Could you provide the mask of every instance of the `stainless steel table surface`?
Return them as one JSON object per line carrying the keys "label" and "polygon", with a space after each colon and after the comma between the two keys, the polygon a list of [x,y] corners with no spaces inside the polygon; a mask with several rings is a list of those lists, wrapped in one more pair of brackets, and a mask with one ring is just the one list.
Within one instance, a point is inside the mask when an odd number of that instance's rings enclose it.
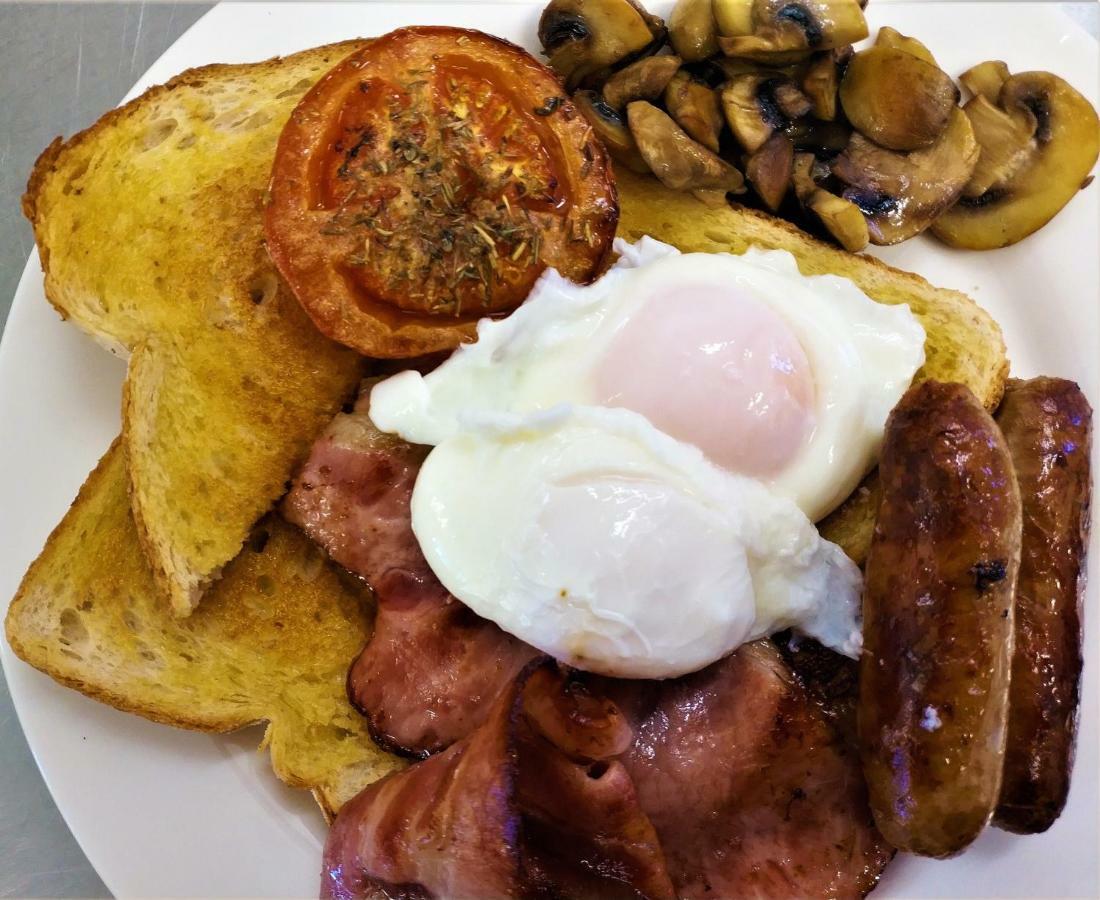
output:
{"label": "stainless steel table surface", "polygon": [[[181,34],[210,7],[204,3],[6,3],[0,0],[0,330],[5,322],[15,289],[34,241],[19,211],[19,199],[35,156],[57,135],[69,135],[93,122],[101,113],[117,104],[140,75]],[[0,674],[0,897],[110,897],[65,825],[38,772],[15,715],[5,681]],[[1095,36],[1098,29],[1098,6],[1094,2],[1063,4],[1063,8]]]}
{"label": "stainless steel table surface", "polygon": [[[118,103],[136,80],[211,5],[183,3],[107,3],[12,4],[0,2],[0,328],[6,319],[12,298],[33,243],[32,233],[20,214],[19,201],[28,173],[38,153],[57,135],[69,135],[88,126],[101,114]],[[0,897],[110,897],[109,893],[71,835],[38,772],[13,709],[6,683],[0,674]]]}

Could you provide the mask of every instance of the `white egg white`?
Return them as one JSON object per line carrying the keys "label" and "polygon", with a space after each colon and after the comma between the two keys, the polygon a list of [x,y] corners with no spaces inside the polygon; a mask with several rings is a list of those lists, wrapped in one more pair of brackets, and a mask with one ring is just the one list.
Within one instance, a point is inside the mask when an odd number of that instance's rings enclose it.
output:
{"label": "white egg white", "polygon": [[838,547],[823,540],[797,505],[758,482],[717,468],[693,447],[674,440],[631,410],[562,406],[536,414],[475,413],[431,451],[419,475],[412,500],[413,529],[431,567],[446,588],[477,612],[528,643],[580,668],[618,677],[668,678],[698,670],[749,641],[791,626],[846,654],[858,652],[860,572]]}
{"label": "white egg white", "polygon": [[[843,501],[873,464],[887,415],[923,362],[924,331],[907,307],[876,304],[847,279],[802,275],[788,253],[686,254],[648,238],[633,245],[617,242],[618,261],[596,284],[580,287],[548,270],[521,307],[505,319],[479,322],[477,339],[426,376],[409,370],[374,386],[369,414],[379,428],[415,443],[435,445],[418,477],[412,503],[413,529],[432,569],[452,594],[508,632],[575,666],[614,676],[664,678],[698,670],[750,640],[792,627],[852,656],[860,647],[858,570],[838,547],[823,540],[811,523]],[[630,395],[656,418],[674,406],[675,438],[638,412],[614,406]],[[728,457],[722,469],[700,449],[717,434],[719,448],[754,448],[756,457]],[[756,444],[742,437],[763,421]],[[685,390],[664,390],[678,373]],[[707,417],[727,415],[713,431]],[[766,470],[745,474],[763,458]]]}
{"label": "white egg white", "polygon": [[744,255],[683,253],[670,246],[645,237],[634,245],[617,240],[618,262],[600,279],[590,286],[577,286],[549,269],[520,308],[503,320],[479,322],[477,343],[462,347],[428,376],[408,370],[374,387],[369,414],[378,427],[416,443],[437,444],[462,431],[470,417],[487,412],[520,413],[548,409],[560,403],[595,405],[603,402],[595,393],[593,374],[615,336],[645,304],[671,296],[685,283],[734,286],[776,311],[795,335],[811,367],[815,393],[813,426],[798,451],[781,470],[765,479],[773,491],[791,499],[815,522],[840,504],[874,463],[886,418],[924,360],[924,331],[907,306],[875,303],[847,279],[829,275],[803,276],[789,252],[751,250]]}

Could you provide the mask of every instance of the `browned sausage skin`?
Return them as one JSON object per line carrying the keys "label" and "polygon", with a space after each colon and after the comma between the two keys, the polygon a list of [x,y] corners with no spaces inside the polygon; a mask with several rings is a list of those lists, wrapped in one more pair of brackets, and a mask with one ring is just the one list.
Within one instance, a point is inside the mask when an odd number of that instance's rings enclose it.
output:
{"label": "browned sausage skin", "polygon": [[888,419],[880,463],[883,496],[866,567],[859,717],[861,750],[875,821],[885,838],[900,849],[928,856],[948,857],[963,850],[990,820],[999,794],[1004,753],[1012,643],[1013,603],[1020,552],[1021,512],[1019,493],[1007,447],[994,421],[966,386],[926,381],[908,391]]}
{"label": "browned sausage skin", "polygon": [[1081,668],[1081,597],[1085,580],[1085,555],[1088,542],[1090,493],[1091,408],[1076,383],[1044,376],[1026,381],[1010,380],[997,418],[1015,465],[1023,509],[1022,551],[1016,598],[1015,645],[1012,666],[1007,743],[1002,787],[994,824],[1020,834],[1046,831],[1062,811],[1068,791],[1075,744]]}

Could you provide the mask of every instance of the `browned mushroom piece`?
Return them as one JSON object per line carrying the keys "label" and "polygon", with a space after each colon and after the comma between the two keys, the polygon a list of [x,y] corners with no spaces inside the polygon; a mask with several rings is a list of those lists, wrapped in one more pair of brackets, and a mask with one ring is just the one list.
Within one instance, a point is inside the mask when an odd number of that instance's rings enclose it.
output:
{"label": "browned mushroom piece", "polygon": [[734,36],[751,35],[756,27],[753,4],[752,0],[712,0],[712,10],[720,36]]}
{"label": "browned mushroom piece", "polygon": [[879,31],[876,37],[875,46],[899,50],[910,54],[933,66],[939,66],[928,47],[915,38],[904,35],[892,27],[884,26]]}
{"label": "browned mushroom piece", "polygon": [[832,121],[836,118],[837,108],[837,97],[840,79],[840,68],[834,51],[825,51],[814,56],[807,65],[802,75],[801,84],[802,90],[811,102],[813,117],[823,121]]}
{"label": "browned mushroom piece", "polygon": [[965,72],[958,78],[963,86],[974,96],[983,96],[992,103],[997,104],[1002,86],[1010,76],[1010,70],[1005,62],[997,60],[980,63]]}
{"label": "browned mushroom piece", "polygon": [[746,152],[753,153],[761,147],[774,132],[790,127],[795,114],[804,115],[810,111],[811,103],[787,77],[758,73],[739,75],[731,78],[721,90],[720,98],[724,115],[735,137]]}
{"label": "browned mushroom piece", "polygon": [[786,195],[791,183],[794,152],[793,144],[786,135],[778,133],[773,135],[757,151],[749,156],[745,164],[745,175],[765,205],[773,212],[777,211]]}
{"label": "browned mushroom piece", "polygon": [[752,153],[761,147],[783,122],[779,112],[767,95],[761,101],[762,87],[772,80],[770,76],[759,74],[746,74],[733,77],[721,90],[720,99],[724,115],[737,141],[747,152]]}
{"label": "browned mushroom piece", "polygon": [[641,4],[640,0],[629,0],[642,16],[654,38],[654,42],[648,48],[650,52],[655,52],[666,43],[668,35],[665,19],[651,13]]}
{"label": "browned mushroom piece", "polygon": [[699,194],[709,202],[718,202],[728,192],[740,193],[744,191],[744,178],[739,170],[691,138],[666,113],[647,101],[634,101],[627,106],[627,121],[641,155],[650,169],[663,184],[675,190],[690,190]]}
{"label": "browned mushroom piece", "polygon": [[856,129],[879,145],[893,150],[913,150],[930,146],[941,136],[958,101],[958,90],[952,80],[942,70],[907,51],[877,45],[854,55],[847,67],[839,89],[839,100],[846,116]]}
{"label": "browned mushroom piece", "polygon": [[699,62],[720,52],[717,38],[718,34],[713,9],[713,0],[678,0],[669,18],[668,25],[669,40],[675,53],[688,63]]}
{"label": "browned mushroom piece", "polygon": [[694,78],[687,72],[682,70],[673,76],[665,90],[664,100],[667,111],[688,135],[716,154],[719,149],[719,140],[723,123],[723,117],[717,93],[704,82]]}
{"label": "browned mushroom piece", "polygon": [[805,59],[813,51],[830,49],[853,43],[867,37],[868,31],[863,12],[857,0],[714,0],[714,12],[719,32],[719,44],[725,55],[765,62],[780,63]]}
{"label": "browned mushroom piece", "polygon": [[791,174],[791,183],[802,207],[813,214],[830,234],[849,252],[858,252],[864,249],[869,241],[869,232],[866,219],[857,205],[824,189],[817,184],[814,174],[819,165],[812,153],[795,153]]}
{"label": "browned mushroom piece", "polygon": [[860,208],[850,201],[822,189],[819,189],[810,202],[809,208],[819,219],[830,234],[849,252],[858,252],[866,248],[869,242],[869,229],[867,221]]}
{"label": "browned mushroom piece", "polygon": [[1004,185],[1038,148],[1035,139],[1037,119],[1029,110],[1010,113],[993,103],[983,94],[977,94],[963,108],[970,121],[981,151],[975,170],[963,191],[963,200],[979,198],[994,188]]}
{"label": "browned mushroom piece", "polygon": [[929,147],[905,153],[885,149],[857,132],[853,134],[846,149],[833,162],[832,171],[847,187],[842,196],[860,207],[867,219],[871,242],[881,246],[897,243],[923,231],[942,213],[955,203],[973,173],[980,151],[968,118],[961,109],[955,108],[941,137]]}
{"label": "browned mushroom piece", "polygon": [[934,234],[949,245],[971,249],[991,249],[1014,244],[1047,224],[1084,185],[1100,151],[1100,124],[1092,104],[1064,80],[1047,72],[1025,72],[1007,78],[998,92],[998,106],[992,103],[983,89],[963,108],[981,147],[981,157],[959,203],[938,219],[933,227]]}
{"label": "browned mushroom piece", "polygon": [[640,152],[623,116],[606,102],[600,94],[590,90],[579,90],[573,96],[573,103],[591,125],[595,133],[603,143],[615,162],[634,172],[645,174],[650,171]]}
{"label": "browned mushroom piece", "polygon": [[563,80],[567,89],[571,91],[585,82],[604,79],[613,66],[643,53],[663,38],[663,23],[629,0],[551,0],[542,13],[539,24],[538,35],[550,66]]}
{"label": "browned mushroom piece", "polygon": [[[797,198],[805,206],[819,187],[815,177],[815,170],[818,162],[812,153],[798,152],[793,155],[791,177],[794,190]],[[828,175],[828,170],[824,173]]]}
{"label": "browned mushroom piece", "polygon": [[773,92],[775,103],[780,112],[789,120],[794,120],[807,115],[811,112],[813,105],[811,101],[792,81],[782,81],[775,85]]}
{"label": "browned mushroom piece", "polygon": [[637,60],[617,72],[608,79],[603,88],[603,96],[609,105],[617,109],[622,109],[630,102],[637,99],[652,100],[660,97],[668,83],[681,66],[680,57],[668,55],[656,55]]}
{"label": "browned mushroom piece", "polygon": [[718,40],[721,51],[732,57],[774,65],[804,62],[813,52],[805,46],[805,40],[800,30],[781,31],[778,36],[773,36],[769,31],[763,36],[752,35],[733,37],[719,36]]}
{"label": "browned mushroom piece", "polygon": [[800,64],[779,65],[768,65],[747,60],[718,56],[706,61],[707,67],[716,70],[718,77],[728,80],[743,74],[761,74],[776,77],[795,78],[799,72]]}
{"label": "browned mushroom piece", "polygon": [[840,121],[823,121],[807,118],[794,123],[786,129],[786,134],[792,139],[797,149],[811,151],[819,158],[832,159],[846,148],[851,138],[852,130],[850,126]]}

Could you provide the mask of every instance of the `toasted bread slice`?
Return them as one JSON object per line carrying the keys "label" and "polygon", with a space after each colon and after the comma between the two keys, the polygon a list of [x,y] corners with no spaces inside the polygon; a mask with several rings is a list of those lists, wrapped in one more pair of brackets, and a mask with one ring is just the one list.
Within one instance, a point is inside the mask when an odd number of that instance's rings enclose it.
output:
{"label": "toasted bread slice", "polygon": [[67,142],[55,141],[36,163],[23,203],[33,225],[44,269],[47,296],[58,311],[105,344],[132,353],[124,407],[124,437],[137,530],[156,577],[177,613],[188,614],[224,564],[236,555],[252,524],[272,505],[316,434],[353,390],[362,371],[357,356],[322,337],[276,275],[262,242],[262,211],[274,150],[281,128],[302,94],[329,68],[364,42],[347,42],[253,65],[215,65],[188,71],[113,112]]}
{"label": "toasted bread slice", "polygon": [[117,441],[88,478],[73,505],[24,579],[6,617],[6,635],[16,655],[56,680],[102,702],[158,722],[209,732],[227,732],[261,720],[268,723],[264,739],[277,775],[290,785],[311,789],[328,816],[366,785],[403,764],[377,748],[368,736],[364,719],[349,705],[345,689],[346,669],[369,635],[370,608],[357,589],[343,581],[308,538],[273,515],[262,521],[198,610],[186,620],[173,616],[163,599],[142,552],[127,498],[127,475],[123,450]]}
{"label": "toasted bread slice", "polygon": [[[874,300],[888,304],[907,304],[926,330],[926,362],[915,378],[965,383],[990,411],[999,403],[1010,369],[1001,330],[993,318],[963,293],[934,287],[922,277],[890,267],[872,257],[853,254],[815,239],[786,221],[744,207],[708,207],[689,194],[668,189],[655,180],[622,170],[617,172],[621,210],[618,235],[632,241],[646,235],[672,244],[685,252],[743,252],[751,246],[786,250],[794,255],[803,274],[832,274],[849,278]],[[873,472],[847,501],[820,524],[823,535],[841,546],[856,561],[862,564],[869,546],[878,500],[877,478]]]}

